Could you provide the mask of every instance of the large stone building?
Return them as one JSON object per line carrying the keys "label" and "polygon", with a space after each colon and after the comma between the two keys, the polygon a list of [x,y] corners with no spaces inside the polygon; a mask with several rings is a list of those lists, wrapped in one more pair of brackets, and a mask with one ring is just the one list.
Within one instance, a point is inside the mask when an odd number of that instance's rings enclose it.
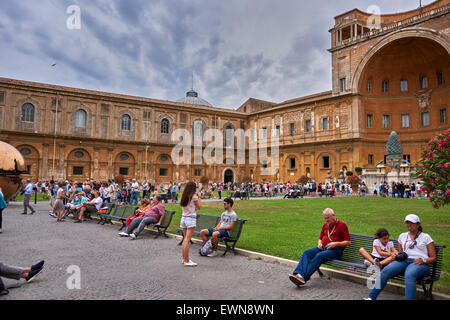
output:
{"label": "large stone building", "polygon": [[[279,103],[264,101],[251,98],[236,110],[213,107],[191,90],[186,97],[175,102],[70,88],[52,85],[0,78],[0,139],[17,147],[26,159],[29,177],[40,180],[59,179],[83,180],[87,178],[106,180],[121,174],[129,178],[152,181],[157,184],[169,181],[199,180],[202,175],[213,181],[239,181],[250,178],[254,181],[296,181],[305,174],[318,181],[324,181],[327,176],[337,177],[340,170],[352,170],[356,167],[373,167],[380,161],[385,160],[385,145],[391,131],[397,131],[403,146],[405,159],[413,165],[417,162],[426,143],[432,135],[449,128],[448,111],[450,96],[450,0],[438,0],[422,8],[402,13],[374,17],[367,13],[355,9],[335,17],[335,26],[331,29],[332,87],[330,91]],[[178,128],[184,128],[192,132],[215,128],[224,132],[228,129],[255,129],[264,134],[272,132],[279,137],[279,165],[267,175],[260,170],[267,164],[184,164],[174,165],[170,153],[177,142],[171,141],[171,133]],[[247,150],[255,147],[247,142]]]}

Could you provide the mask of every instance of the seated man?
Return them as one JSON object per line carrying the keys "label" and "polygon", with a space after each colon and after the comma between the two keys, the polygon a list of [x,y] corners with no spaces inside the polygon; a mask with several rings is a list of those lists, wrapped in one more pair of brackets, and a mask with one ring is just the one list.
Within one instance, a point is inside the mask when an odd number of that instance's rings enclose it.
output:
{"label": "seated man", "polygon": [[320,265],[327,261],[341,258],[345,248],[351,244],[349,231],[346,224],[336,218],[333,209],[328,208],[323,211],[323,216],[326,222],[323,226],[320,234],[317,247],[305,251],[292,275],[289,275],[289,279],[298,286],[303,285],[309,280],[313,273],[319,269]]}
{"label": "seated man", "polygon": [[94,193],[94,199],[91,201],[87,201],[83,203],[82,202],[82,207],[80,208],[79,219],[77,216],[79,215],[76,213],[74,213],[76,220],[74,223],[79,223],[85,221],[84,214],[86,212],[90,213],[88,214],[94,213],[94,214],[98,212],[102,206],[103,202],[103,200],[100,196],[99,190],[95,190]]}
{"label": "seated man", "polygon": [[208,240],[208,236],[212,236],[213,252],[207,255],[209,257],[213,257],[217,256],[218,238],[229,237],[230,233],[233,228],[235,223],[237,220],[237,216],[232,208],[234,201],[230,198],[224,198],[224,208],[226,211],[222,213],[221,218],[219,222],[216,227],[212,228],[206,229],[201,230],[200,234],[202,238],[204,245]]}
{"label": "seated man", "polygon": [[125,232],[118,233],[120,234],[118,235],[126,237],[129,236],[134,241],[140,233],[144,229],[146,225],[154,224],[156,225],[160,225],[165,215],[165,208],[161,200],[161,196],[158,195],[153,197],[152,202],[152,207],[145,212],[143,216],[135,218],[127,228]]}

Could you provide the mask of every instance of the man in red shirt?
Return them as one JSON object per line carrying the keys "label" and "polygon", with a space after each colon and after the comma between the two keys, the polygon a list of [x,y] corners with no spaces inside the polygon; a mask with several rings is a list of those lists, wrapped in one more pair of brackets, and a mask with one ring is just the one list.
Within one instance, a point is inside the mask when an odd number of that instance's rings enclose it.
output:
{"label": "man in red shirt", "polygon": [[345,248],[351,244],[348,228],[346,224],[336,218],[333,209],[328,208],[323,211],[323,217],[326,222],[323,226],[320,234],[317,247],[305,251],[302,256],[297,267],[291,275],[289,275],[289,279],[298,286],[303,285],[307,282],[315,271],[317,271],[320,265],[327,261],[341,258]]}

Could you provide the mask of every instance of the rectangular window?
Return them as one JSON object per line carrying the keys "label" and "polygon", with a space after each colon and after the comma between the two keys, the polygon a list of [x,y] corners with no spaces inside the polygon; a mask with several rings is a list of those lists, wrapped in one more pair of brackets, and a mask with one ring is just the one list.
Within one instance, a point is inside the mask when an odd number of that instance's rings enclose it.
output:
{"label": "rectangular window", "polygon": [[0,92],[0,104],[4,104],[4,99],[5,101],[4,96],[5,98],[5,93],[4,92]]}
{"label": "rectangular window", "polygon": [[439,71],[437,73],[438,84],[441,85],[445,83],[444,74],[443,72]]}
{"label": "rectangular window", "polygon": [[373,115],[371,114],[367,114],[367,128],[373,128]]}
{"label": "rectangular window", "polygon": [[409,114],[404,114],[400,117],[402,117],[402,128],[409,128],[410,126],[410,118]]}
{"label": "rectangular window", "polygon": [[429,112],[422,112],[421,119],[422,117],[422,126],[428,126],[430,125],[430,121]]}
{"label": "rectangular window", "polygon": [[421,89],[425,89],[428,88],[428,81],[427,77],[420,77],[420,79]]}
{"label": "rectangular window", "polygon": [[245,130],[245,122],[244,121],[240,121],[240,128],[244,130]]}
{"label": "rectangular window", "polygon": [[328,118],[324,118],[323,121],[323,130],[328,130],[329,128]]}
{"label": "rectangular window", "polygon": [[305,125],[305,131],[307,132],[311,132],[311,120],[306,120]]}
{"label": "rectangular window", "polygon": [[368,80],[367,82],[366,89],[367,92],[372,92],[372,80]]}
{"label": "rectangular window", "polygon": [[160,168],[159,171],[159,176],[168,176],[168,169],[166,168]]}
{"label": "rectangular window", "polygon": [[341,78],[340,81],[340,92],[345,92],[346,90],[346,78]]}
{"label": "rectangular window", "polygon": [[31,174],[31,165],[27,165],[26,167],[26,171],[22,173],[27,174]]}
{"label": "rectangular window", "polygon": [[265,127],[263,128],[262,129],[262,134],[264,139],[268,138],[267,137],[267,128]]}
{"label": "rectangular window", "polygon": [[295,158],[290,158],[290,169],[292,170],[296,168],[296,163]]}
{"label": "rectangular window", "polygon": [[323,156],[322,159],[322,168],[327,169],[329,168],[329,156]]}
{"label": "rectangular window", "polygon": [[384,164],[387,164],[387,155],[384,155]]}
{"label": "rectangular window", "polygon": [[276,136],[279,137],[280,137],[280,127],[278,124],[276,127]]}
{"label": "rectangular window", "polygon": [[404,163],[408,162],[406,163],[410,164],[411,162],[411,156],[409,154],[404,154],[403,157]]}
{"label": "rectangular window", "polygon": [[194,169],[194,176],[198,177],[202,176],[202,169]]}
{"label": "rectangular window", "polygon": [[290,134],[293,135],[295,134],[295,123],[291,123],[290,126]]}
{"label": "rectangular window", "polygon": [[390,128],[390,115],[383,115],[382,120],[382,126],[385,130],[386,129]]}
{"label": "rectangular window", "polygon": [[382,84],[382,92],[384,93],[388,93],[389,91],[389,81],[383,81]]}
{"label": "rectangular window", "polygon": [[448,109],[440,109],[440,123],[447,123],[447,119],[446,110]]}
{"label": "rectangular window", "polygon": [[73,169],[73,175],[83,175],[84,167],[74,166]]}
{"label": "rectangular window", "polygon": [[401,80],[400,85],[401,83],[401,92],[407,92],[408,90],[408,81],[406,80]]}
{"label": "rectangular window", "polygon": [[371,165],[373,164],[373,154],[369,154],[368,157],[368,164]]}
{"label": "rectangular window", "polygon": [[119,170],[119,174],[124,176],[128,176],[129,170],[129,168],[125,167],[120,167]]}

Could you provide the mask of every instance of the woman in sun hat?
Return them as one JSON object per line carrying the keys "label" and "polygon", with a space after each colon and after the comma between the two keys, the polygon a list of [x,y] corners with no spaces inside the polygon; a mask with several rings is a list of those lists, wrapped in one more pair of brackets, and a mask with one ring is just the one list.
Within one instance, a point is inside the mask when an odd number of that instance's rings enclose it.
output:
{"label": "woman in sun hat", "polygon": [[376,280],[375,285],[370,294],[368,300],[375,300],[387,284],[388,280],[403,272],[405,276],[405,300],[414,300],[416,293],[416,281],[430,274],[430,269],[429,265],[436,262],[437,258],[433,239],[428,234],[423,232],[420,219],[416,214],[410,214],[405,217],[404,221],[408,232],[403,233],[398,237],[399,253],[395,261],[386,266],[381,272]]}

